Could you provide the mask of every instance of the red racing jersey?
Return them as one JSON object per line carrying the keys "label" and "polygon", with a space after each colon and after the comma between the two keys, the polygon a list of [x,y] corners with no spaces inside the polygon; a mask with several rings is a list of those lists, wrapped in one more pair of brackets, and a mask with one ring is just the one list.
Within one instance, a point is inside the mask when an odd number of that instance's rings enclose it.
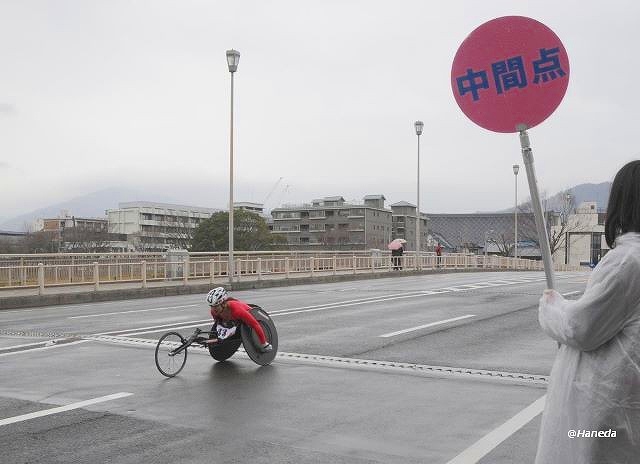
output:
{"label": "red racing jersey", "polygon": [[266,338],[262,327],[250,312],[251,308],[245,303],[239,300],[229,298],[225,303],[228,310],[223,310],[217,313],[211,307],[210,311],[211,315],[214,320],[223,320],[221,321],[237,320],[241,321],[247,325],[255,331],[261,344],[266,344]]}

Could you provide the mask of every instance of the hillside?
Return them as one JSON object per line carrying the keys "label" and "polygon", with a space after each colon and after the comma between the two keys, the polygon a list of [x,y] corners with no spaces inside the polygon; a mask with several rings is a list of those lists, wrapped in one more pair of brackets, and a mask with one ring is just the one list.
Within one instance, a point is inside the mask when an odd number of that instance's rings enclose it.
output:
{"label": "hillside", "polygon": [[[589,183],[580,184],[566,190],[573,195],[573,202],[576,207],[583,202],[596,202],[598,210],[606,210],[609,196],[609,191],[611,186],[611,182],[605,182],[597,184]],[[566,200],[566,192],[562,191],[555,194],[547,198],[547,209],[557,211],[562,211],[564,203]],[[529,201],[520,203],[519,207],[525,209]],[[508,208],[497,212],[512,212],[514,208]],[[522,194],[528,197],[528,185],[526,189]]]}
{"label": "hillside", "polygon": [[87,217],[91,218],[104,217],[106,209],[113,209],[117,208],[119,202],[142,201],[172,202],[167,198],[162,198],[160,195],[147,193],[131,189],[110,188],[91,193],[62,202],[47,206],[16,217],[4,220],[0,224],[0,230],[23,231],[29,230],[35,220],[41,218],[54,218],[59,216],[62,211],[67,211],[71,214],[77,217]]}

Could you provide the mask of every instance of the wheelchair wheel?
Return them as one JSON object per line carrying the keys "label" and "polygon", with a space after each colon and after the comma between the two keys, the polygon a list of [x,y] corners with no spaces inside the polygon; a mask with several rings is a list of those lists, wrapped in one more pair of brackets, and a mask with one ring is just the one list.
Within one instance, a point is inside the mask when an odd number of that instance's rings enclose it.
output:
{"label": "wheelchair wheel", "polygon": [[[231,357],[238,349],[242,343],[242,338],[238,335],[233,335],[230,339],[222,341],[223,342],[213,344],[209,344],[208,348],[211,356],[217,361],[224,361]],[[215,333],[215,325],[211,328],[211,332]]]}
{"label": "wheelchair wheel", "polygon": [[251,313],[261,326],[265,334],[267,340],[272,346],[272,351],[264,353],[259,348],[260,344],[256,333],[250,327],[245,324],[241,325],[241,333],[243,346],[247,354],[251,360],[260,365],[268,365],[274,360],[277,353],[278,345],[278,337],[275,325],[269,315],[263,309],[256,305],[251,305]]}
{"label": "wheelchair wheel", "polygon": [[183,350],[176,354],[172,352],[186,342],[185,340],[178,332],[168,332],[161,337],[157,344],[155,352],[155,360],[156,366],[160,373],[167,377],[174,377],[182,370],[186,362],[187,356],[187,350],[186,346]]}

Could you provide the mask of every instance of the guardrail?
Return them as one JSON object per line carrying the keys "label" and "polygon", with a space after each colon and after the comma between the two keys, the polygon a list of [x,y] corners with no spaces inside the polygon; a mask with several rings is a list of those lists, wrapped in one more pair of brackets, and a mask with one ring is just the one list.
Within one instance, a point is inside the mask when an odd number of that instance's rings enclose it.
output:
{"label": "guardrail", "polygon": [[[415,254],[406,254],[400,258],[400,269],[394,271],[394,264],[389,254],[373,255],[336,253],[331,255],[309,256],[292,255],[286,256],[257,255],[235,258],[234,280],[260,280],[270,278],[289,278],[302,275],[326,275],[412,271],[419,270],[452,269],[533,270],[543,270],[542,262],[531,260],[506,257],[465,254],[448,254],[438,257],[431,253],[422,254],[418,260]],[[75,264],[45,264],[10,266],[0,266],[0,297],[2,289],[38,288],[41,295],[46,287],[78,285],[92,285],[96,291],[104,284],[115,283],[138,282],[143,289],[152,281],[182,281],[185,285],[194,280],[208,280],[211,284],[228,281],[228,260],[215,257],[193,255],[180,261],[141,260],[137,262],[98,262]],[[575,270],[579,268],[563,266],[557,270]]]}

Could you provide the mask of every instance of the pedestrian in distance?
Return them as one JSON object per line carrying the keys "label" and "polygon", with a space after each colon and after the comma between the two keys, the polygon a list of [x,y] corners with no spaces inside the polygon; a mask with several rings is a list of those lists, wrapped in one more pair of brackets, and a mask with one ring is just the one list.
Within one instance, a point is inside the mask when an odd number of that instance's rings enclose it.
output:
{"label": "pedestrian in distance", "polygon": [[605,224],[605,239],[611,250],[598,262],[590,277],[583,296],[576,300],[567,300],[555,290],[545,290],[539,304],[539,322],[544,332],[561,344],[551,372],[537,449],[536,464],[577,463],[583,464],[606,463],[639,463],[640,447],[640,160],[635,160],[622,167],[615,177],[611,187]]}
{"label": "pedestrian in distance", "polygon": [[391,255],[392,253],[392,257],[393,269],[396,270],[401,270],[402,268],[402,262],[401,262],[403,254],[404,249],[403,246],[401,246],[397,248],[392,250]]}
{"label": "pedestrian in distance", "polygon": [[404,251],[404,247],[406,243],[406,240],[401,238],[396,238],[390,242],[387,246],[390,251],[391,249],[391,263],[393,267],[393,270],[402,270],[402,256]]}
{"label": "pedestrian in distance", "polygon": [[435,248],[436,258],[436,266],[440,268],[442,256],[442,247],[440,243],[441,242],[438,242]]}

